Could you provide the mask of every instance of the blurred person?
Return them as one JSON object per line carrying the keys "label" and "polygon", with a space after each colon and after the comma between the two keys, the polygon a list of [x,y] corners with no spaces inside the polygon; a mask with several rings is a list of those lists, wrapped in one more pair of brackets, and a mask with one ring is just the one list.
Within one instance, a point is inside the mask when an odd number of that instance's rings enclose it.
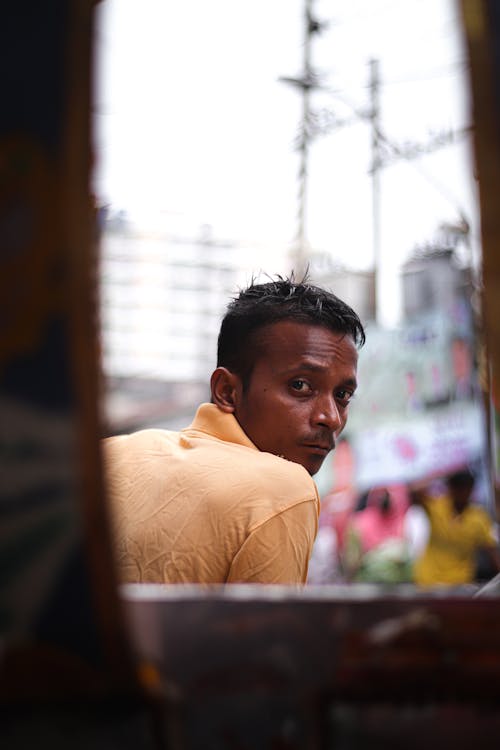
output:
{"label": "blurred person", "polygon": [[320,524],[318,532],[314,543],[309,565],[307,582],[311,584],[330,584],[340,582],[340,577],[338,543],[337,533],[332,525]]}
{"label": "blurred person", "polygon": [[475,579],[477,552],[482,549],[488,556],[494,573],[500,571],[500,558],[492,519],[483,508],[472,502],[472,494],[475,481],[474,476],[469,469],[464,468],[450,474],[446,480],[444,494],[433,496],[423,484],[414,484],[410,490],[411,502],[420,506],[426,511],[429,519],[429,538],[424,551],[416,561],[414,567],[414,579],[417,584],[423,586],[460,585],[473,583]]}
{"label": "blurred person", "polygon": [[412,565],[406,533],[405,518],[408,506],[405,494],[393,488],[377,487],[368,492],[365,508],[353,514],[348,526],[343,561],[346,579],[357,582],[384,583],[393,583],[410,582],[412,578]]}
{"label": "blurred person", "polygon": [[347,439],[342,437],[337,443],[332,459],[333,485],[328,493],[322,496],[319,520],[319,529],[313,549],[310,566],[308,582],[317,584],[324,583],[336,583],[341,581],[343,577],[340,565],[344,543],[346,527],[354,509],[357,495],[354,484],[355,470],[355,460],[351,445]]}
{"label": "blurred person", "polygon": [[312,476],[318,471],[346,424],[349,404],[356,388],[357,350],[366,337],[358,315],[332,293],[310,284],[306,278],[296,282],[293,277],[250,286],[230,301],[218,337],[217,366],[211,377],[211,402],[200,405],[191,425],[178,433],[154,428],[102,441],[117,560],[121,582],[194,583],[232,583],[237,582],[299,584],[306,582],[309,561],[318,526],[319,496]]}
{"label": "blurred person", "polygon": [[408,547],[408,552],[410,559],[414,562],[422,555],[427,545],[430,533],[430,525],[428,516],[422,507],[417,504],[410,503],[405,515],[404,522],[404,534]]}

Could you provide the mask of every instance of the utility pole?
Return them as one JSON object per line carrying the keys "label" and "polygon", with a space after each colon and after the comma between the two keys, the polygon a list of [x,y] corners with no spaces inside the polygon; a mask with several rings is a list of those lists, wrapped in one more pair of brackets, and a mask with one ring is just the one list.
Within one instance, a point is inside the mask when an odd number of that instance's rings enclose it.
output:
{"label": "utility pole", "polygon": [[308,250],[307,229],[307,200],[309,144],[310,134],[309,130],[310,116],[310,98],[312,82],[311,55],[311,44],[312,30],[311,26],[312,14],[312,0],[305,0],[304,15],[305,13],[302,77],[302,115],[299,148],[299,182],[297,234],[293,256],[294,269],[299,277],[303,274],[307,265]]}
{"label": "utility pole", "polygon": [[380,324],[381,312],[381,302],[382,296],[380,291],[381,275],[381,243],[380,210],[380,172],[381,162],[380,158],[379,119],[379,65],[378,60],[372,59],[370,63],[370,112],[372,165],[371,169],[372,179],[372,213],[373,259],[374,269],[375,319]]}
{"label": "utility pole", "polygon": [[306,270],[309,252],[307,225],[308,173],[309,148],[311,139],[311,92],[319,85],[313,69],[311,58],[312,37],[323,30],[324,25],[315,18],[312,11],[313,0],[304,0],[304,32],[302,70],[299,77],[281,76],[280,80],[299,89],[302,97],[302,112],[297,150],[299,154],[297,230],[292,251],[292,265],[295,273],[299,276]]}

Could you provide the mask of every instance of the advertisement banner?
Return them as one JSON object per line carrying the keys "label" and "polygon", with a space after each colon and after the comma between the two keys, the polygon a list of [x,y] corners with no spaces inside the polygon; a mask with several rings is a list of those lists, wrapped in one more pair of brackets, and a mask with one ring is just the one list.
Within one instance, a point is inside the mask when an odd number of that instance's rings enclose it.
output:
{"label": "advertisement banner", "polygon": [[409,420],[391,421],[357,432],[352,439],[356,463],[356,484],[362,488],[380,484],[406,482],[443,473],[479,459],[486,449],[485,442],[486,432],[482,413],[474,403],[462,403],[449,406]]}

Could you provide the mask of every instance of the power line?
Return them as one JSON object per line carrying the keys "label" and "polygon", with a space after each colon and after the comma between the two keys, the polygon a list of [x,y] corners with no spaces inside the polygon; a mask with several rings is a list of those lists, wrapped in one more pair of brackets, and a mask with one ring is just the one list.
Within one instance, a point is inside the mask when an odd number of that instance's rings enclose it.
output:
{"label": "power line", "polygon": [[417,73],[413,76],[411,75],[397,79],[385,79],[380,85],[385,87],[390,85],[405,84],[414,82],[417,83],[460,74],[467,70],[469,66],[467,59],[455,62],[443,67],[428,71],[427,73]]}
{"label": "power line", "polygon": [[393,142],[382,129],[378,121],[373,115],[373,109],[362,109],[353,104],[344,96],[338,98],[356,114],[360,119],[369,123],[372,129],[376,130],[376,136],[378,140],[377,152],[379,161],[372,164],[371,170],[379,169],[390,164],[384,164],[380,158],[380,144],[388,147],[393,155],[392,164],[397,160],[403,160],[407,162],[411,162],[414,167],[456,210],[461,220],[469,224],[457,199],[446,186],[428,173],[421,165],[416,163],[416,158],[437,149],[457,142],[460,138],[468,136],[471,131],[471,126],[467,126],[457,131],[448,131],[448,134],[444,133],[436,134],[434,149],[429,142],[427,151],[425,151],[426,144],[408,143],[402,146]]}
{"label": "power line", "polygon": [[[311,46],[312,36],[321,32],[328,25],[314,18],[312,14],[312,0],[305,0],[304,14],[305,20],[303,70],[298,77],[284,76],[279,80],[295,87],[302,95],[302,116],[298,136],[295,141],[295,147],[300,153],[298,225],[295,261],[300,269],[306,261],[307,245],[306,219],[308,167],[309,150],[312,139],[358,122],[367,122],[371,129],[372,163],[369,171],[372,181],[372,205],[375,278],[380,259],[379,203],[380,199],[380,170],[402,160],[412,163],[414,167],[427,181],[438,192],[454,207],[462,224],[469,227],[470,223],[458,201],[449,188],[427,172],[421,165],[415,163],[421,156],[453,144],[470,133],[469,125],[456,131],[448,130],[431,134],[426,143],[408,142],[397,144],[387,137],[380,124],[379,109],[379,94],[381,87],[399,83],[417,82],[407,75],[404,79],[386,81],[380,80],[378,60],[370,60],[370,80],[368,86],[370,93],[370,105],[364,108],[354,104],[343,92],[324,85],[325,75],[319,73],[313,68],[311,60]],[[324,92],[341,102],[353,113],[353,117],[341,117],[326,108],[315,110],[311,105],[311,97],[314,92]],[[458,66],[465,66],[465,61],[456,61],[446,66],[431,70],[416,80],[425,80],[458,73]]]}
{"label": "power line", "polygon": [[[340,19],[335,16],[325,21],[328,26],[341,28],[340,27],[354,23],[358,24],[358,19],[362,19],[368,22],[372,18],[375,16],[379,18],[387,13],[394,7],[401,6],[401,0],[388,0],[384,6],[380,7],[379,3],[376,7],[374,2],[369,4],[373,12],[371,13],[367,12],[366,8],[362,8],[350,15],[345,15]],[[415,2],[419,0],[414,0]]]}
{"label": "power line", "polygon": [[[469,68],[468,60],[464,59],[436,68],[425,71],[416,72],[400,78],[394,78],[390,79],[386,78],[380,80],[380,88],[385,88],[394,85],[417,83],[435,80],[442,78],[463,75]],[[347,91],[362,91],[370,89],[370,83],[359,83],[354,86],[350,85],[347,90],[345,87],[328,87],[321,85],[320,81],[331,76],[335,76],[337,72],[330,70],[326,70],[316,75],[317,83],[316,89],[332,94],[342,94]],[[292,83],[294,79],[288,79],[284,78],[280,80],[286,80]]]}

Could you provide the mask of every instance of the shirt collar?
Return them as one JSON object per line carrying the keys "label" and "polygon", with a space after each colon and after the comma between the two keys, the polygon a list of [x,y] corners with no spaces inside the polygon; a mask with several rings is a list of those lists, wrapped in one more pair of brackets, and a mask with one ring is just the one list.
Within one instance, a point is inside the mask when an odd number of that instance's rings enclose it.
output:
{"label": "shirt collar", "polygon": [[181,432],[201,432],[217,438],[224,441],[239,444],[257,450],[258,449],[241,428],[233,414],[224,412],[218,408],[215,404],[209,403],[204,403],[199,406],[192,423]]}

